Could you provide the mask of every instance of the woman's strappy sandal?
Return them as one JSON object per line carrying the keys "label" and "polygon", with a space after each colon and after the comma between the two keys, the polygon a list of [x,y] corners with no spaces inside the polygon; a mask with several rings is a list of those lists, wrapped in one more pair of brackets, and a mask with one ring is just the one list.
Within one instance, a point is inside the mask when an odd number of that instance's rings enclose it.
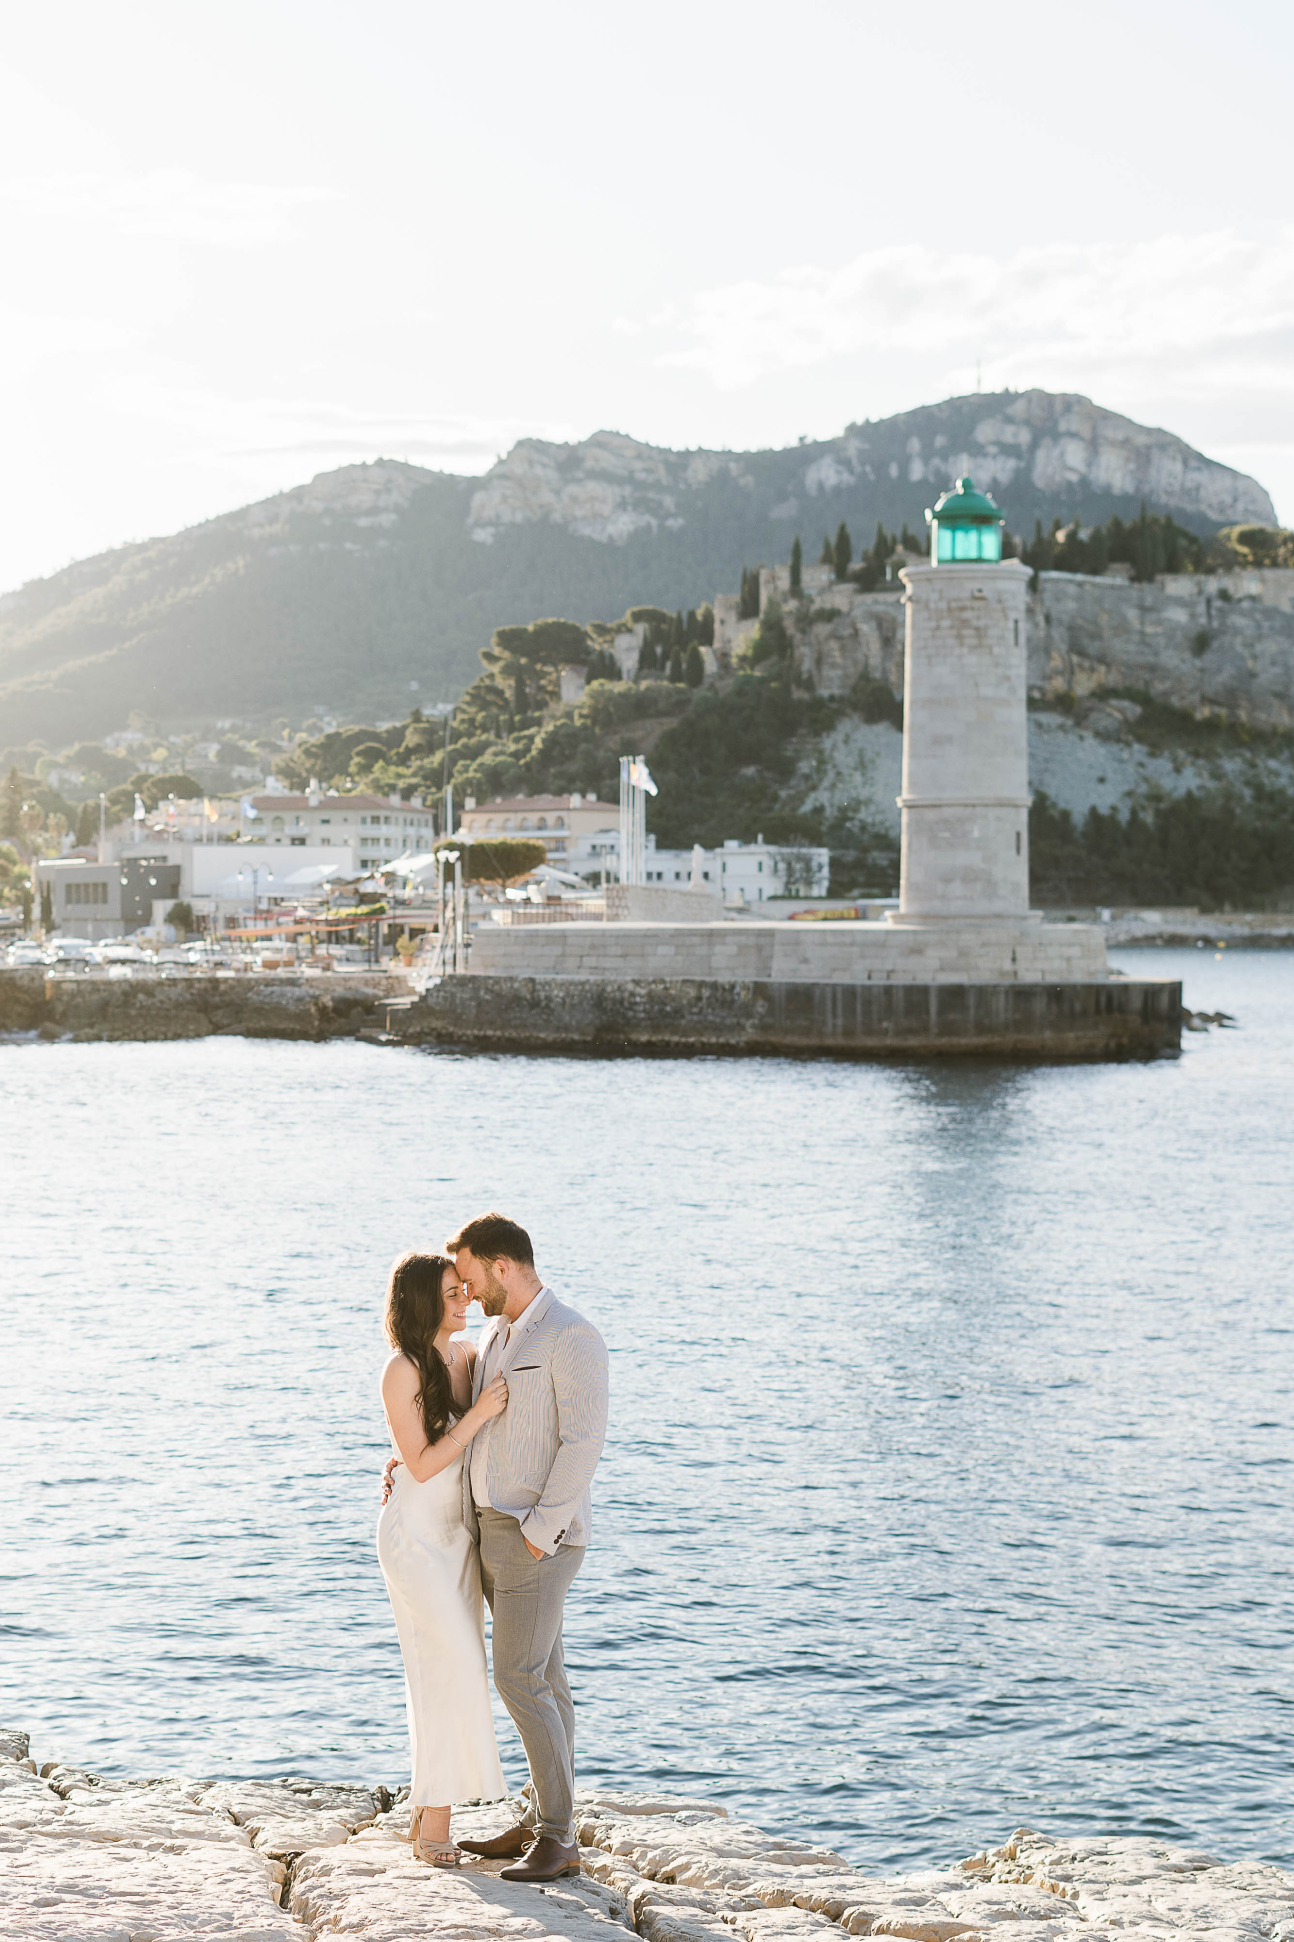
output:
{"label": "woman's strappy sandal", "polygon": [[420,1835],[421,1807],[413,1807],[408,1839],[413,1849],[415,1859],[428,1865],[444,1869],[453,1869],[463,1865],[467,1857],[452,1841],[443,1843],[424,1842]]}

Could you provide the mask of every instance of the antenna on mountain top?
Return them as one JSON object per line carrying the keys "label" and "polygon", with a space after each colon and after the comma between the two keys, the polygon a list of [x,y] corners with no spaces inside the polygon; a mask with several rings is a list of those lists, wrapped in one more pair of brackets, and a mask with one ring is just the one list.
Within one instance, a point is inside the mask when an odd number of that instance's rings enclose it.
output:
{"label": "antenna on mountain top", "polygon": [[981,376],[982,368],[980,360],[977,360],[975,390],[978,395],[982,390]]}

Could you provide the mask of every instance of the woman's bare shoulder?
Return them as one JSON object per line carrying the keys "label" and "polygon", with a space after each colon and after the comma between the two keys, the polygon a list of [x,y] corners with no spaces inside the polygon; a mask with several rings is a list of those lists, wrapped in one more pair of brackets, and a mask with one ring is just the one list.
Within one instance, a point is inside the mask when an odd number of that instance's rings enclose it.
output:
{"label": "woman's bare shoulder", "polygon": [[418,1385],[418,1373],[416,1367],[407,1355],[397,1350],[389,1356],[384,1366],[381,1379],[381,1390],[384,1395],[399,1392]]}
{"label": "woman's bare shoulder", "polygon": [[474,1368],[477,1356],[477,1347],[466,1335],[455,1338],[455,1345],[461,1350],[465,1357],[469,1368]]}

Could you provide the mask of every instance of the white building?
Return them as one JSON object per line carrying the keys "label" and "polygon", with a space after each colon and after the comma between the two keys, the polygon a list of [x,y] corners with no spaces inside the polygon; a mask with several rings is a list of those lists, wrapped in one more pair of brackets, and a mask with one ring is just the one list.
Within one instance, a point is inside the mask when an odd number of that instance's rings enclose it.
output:
{"label": "white building", "polygon": [[459,826],[471,838],[531,837],[543,841],[550,866],[582,876],[601,871],[604,861],[609,875],[618,861],[619,837],[619,806],[577,793],[504,799],[481,803],[467,797]]}
{"label": "white building", "polygon": [[[765,844],[762,837],[750,845],[730,838],[718,850],[700,851],[701,883],[721,893],[725,902],[751,905],[779,898],[825,897],[828,893],[830,850],[819,846],[777,846]],[[693,873],[693,850],[660,850],[650,834],[647,839],[646,883],[686,889]]]}
{"label": "white building", "polygon": [[242,808],[241,837],[247,843],[299,848],[347,848],[356,850],[360,869],[379,869],[405,853],[430,850],[435,838],[435,817],[418,796],[404,802],[396,792],[388,797],[362,792],[346,795],[322,792],[315,786],[305,795],[274,793],[245,797]]}

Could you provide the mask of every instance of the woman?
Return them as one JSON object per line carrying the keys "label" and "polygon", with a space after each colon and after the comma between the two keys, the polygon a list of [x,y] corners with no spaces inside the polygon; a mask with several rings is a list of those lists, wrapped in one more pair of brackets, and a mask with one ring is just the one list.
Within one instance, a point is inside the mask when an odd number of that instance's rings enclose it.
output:
{"label": "woman", "polygon": [[381,1395],[395,1455],[400,1457],[390,1498],[378,1517],[377,1546],[402,1650],[412,1759],[410,1839],[418,1858],[440,1867],[457,1867],[464,1857],[448,1839],[451,1801],[501,1798],[507,1791],[499,1761],[488,1692],[478,1554],[462,1518],[463,1462],[474,1433],[507,1406],[507,1381],[497,1377],[472,1405],[474,1350],[460,1336],[470,1301],[451,1259],[409,1252],[393,1263],[383,1323],[393,1351],[382,1374]]}

